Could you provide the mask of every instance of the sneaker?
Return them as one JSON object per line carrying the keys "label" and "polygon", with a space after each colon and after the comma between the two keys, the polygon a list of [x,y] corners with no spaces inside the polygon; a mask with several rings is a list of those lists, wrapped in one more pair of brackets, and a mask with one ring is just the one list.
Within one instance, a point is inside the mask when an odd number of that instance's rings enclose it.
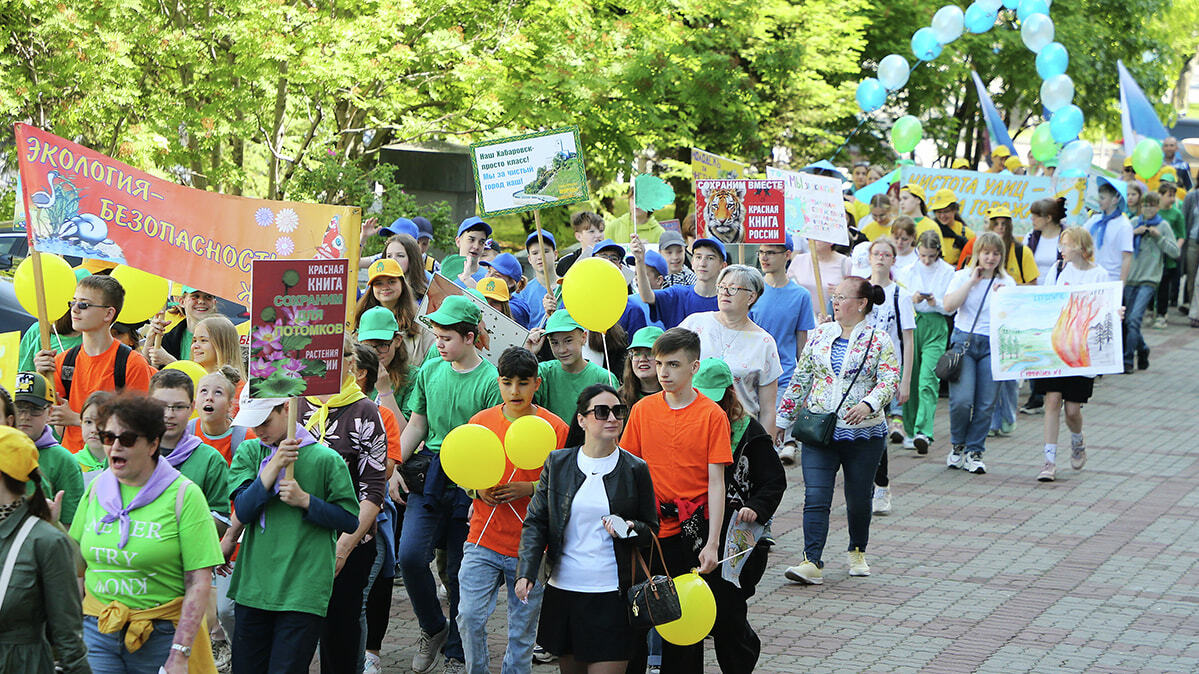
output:
{"label": "sneaker", "polygon": [[806,559],[798,565],[787,568],[785,572],[785,577],[789,580],[803,584],[816,585],[823,584],[822,570],[814,563]]}
{"label": "sneaker", "polygon": [[963,469],[970,473],[977,474],[985,474],[985,465],[982,460],[982,453],[977,451],[968,453],[965,458]]}
{"label": "sneaker", "polygon": [[1137,353],[1137,369],[1144,370],[1149,368],[1149,355],[1150,351],[1148,348]]}
{"label": "sneaker", "polygon": [[931,441],[928,437],[922,434],[918,434],[913,440],[913,445],[917,453],[921,455],[926,455],[928,453]]}
{"label": "sneaker", "polygon": [[778,455],[783,465],[787,466],[796,464],[795,463],[797,451],[797,447],[793,442],[788,442],[778,449]]}
{"label": "sneaker", "polygon": [[1168,328],[1168,323],[1167,319],[1165,315],[1159,315],[1153,325],[1154,329],[1164,329]]}
{"label": "sneaker", "polygon": [[1036,479],[1041,482],[1051,482],[1055,480],[1055,463],[1051,462],[1046,462]]}
{"label": "sneaker", "polygon": [[418,628],[419,634],[416,653],[413,657],[411,665],[412,670],[418,674],[426,674],[433,671],[441,651],[449,635],[449,626],[448,621],[441,631],[434,635],[428,634]]}
{"label": "sneaker", "polygon": [[1071,452],[1071,467],[1075,470],[1080,470],[1085,466],[1087,459],[1085,441],[1085,440],[1076,443],[1072,441]]}
{"label": "sneaker", "polygon": [[890,514],[892,506],[891,499],[891,495],[889,487],[880,487],[876,486],[874,489],[872,503],[872,512],[876,515],[886,515]]}
{"label": "sneaker", "polygon": [[459,674],[465,671],[465,665],[463,661],[450,658],[445,660],[442,669],[442,674]]}
{"label": "sneaker", "polygon": [[547,651],[537,643],[533,650],[533,661],[536,663],[549,663],[557,660],[557,656]]}
{"label": "sneaker", "polygon": [[870,569],[865,558],[864,552],[856,548],[847,552],[849,568],[849,575],[856,577],[864,577],[870,575]]}
{"label": "sneaker", "polygon": [[216,668],[220,674],[228,674],[231,670],[231,663],[232,651],[231,646],[228,640],[214,640],[211,643],[213,657]]}
{"label": "sneaker", "polygon": [[892,418],[890,421],[890,426],[891,428],[889,436],[890,442],[893,444],[899,444],[903,442],[905,437],[902,428],[902,421]]}
{"label": "sneaker", "polygon": [[1010,437],[1013,433],[1016,427],[1016,422],[1002,422],[1000,428],[993,431],[994,434],[998,437]]}
{"label": "sneaker", "polygon": [[914,438],[907,437],[905,436],[902,444],[902,448],[906,450],[912,450],[916,448]]}
{"label": "sneaker", "polygon": [[1019,407],[1017,412],[1028,415],[1044,414],[1044,408],[1043,404],[1034,406],[1030,406],[1029,404]]}
{"label": "sneaker", "polygon": [[950,452],[947,457],[946,463],[948,468],[953,469],[957,469],[962,468],[965,460],[964,453],[964,445],[953,445]]}

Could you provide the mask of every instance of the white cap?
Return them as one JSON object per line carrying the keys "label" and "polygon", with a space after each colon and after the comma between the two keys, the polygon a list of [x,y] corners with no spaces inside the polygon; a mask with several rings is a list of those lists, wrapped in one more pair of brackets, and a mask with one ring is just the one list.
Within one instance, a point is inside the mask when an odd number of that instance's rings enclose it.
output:
{"label": "white cap", "polygon": [[288,398],[265,398],[253,399],[249,398],[250,387],[247,383],[243,388],[239,398],[239,409],[232,422],[233,425],[249,428],[254,428],[262,424],[273,410],[278,406],[288,402]]}

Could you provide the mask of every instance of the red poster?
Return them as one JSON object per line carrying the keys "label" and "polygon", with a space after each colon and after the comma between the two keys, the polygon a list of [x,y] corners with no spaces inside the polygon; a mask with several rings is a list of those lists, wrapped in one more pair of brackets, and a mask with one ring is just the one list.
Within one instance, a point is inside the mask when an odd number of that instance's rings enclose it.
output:
{"label": "red poster", "polygon": [[314,260],[255,260],[251,268],[251,332],[249,384],[252,398],[281,398],[305,395],[324,395],[340,393],[343,374],[343,341],[346,317],[346,285],[349,269],[348,259]]}
{"label": "red poster", "polygon": [[785,244],[784,213],[784,182],[780,180],[696,180],[696,214],[697,236],[701,238],[715,238],[727,244]]}

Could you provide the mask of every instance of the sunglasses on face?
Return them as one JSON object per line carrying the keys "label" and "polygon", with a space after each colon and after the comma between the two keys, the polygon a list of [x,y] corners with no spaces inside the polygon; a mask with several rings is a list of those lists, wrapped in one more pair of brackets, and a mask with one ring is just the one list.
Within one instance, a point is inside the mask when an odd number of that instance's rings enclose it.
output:
{"label": "sunglasses on face", "polygon": [[69,309],[77,309],[82,312],[92,308],[112,308],[111,305],[103,305],[91,303],[85,300],[70,300],[67,302]]}
{"label": "sunglasses on face", "polygon": [[115,434],[105,430],[97,431],[97,436],[104,445],[111,445],[118,440],[121,447],[132,447],[138,438],[144,436],[133,431],[126,431],[119,434]]}
{"label": "sunglasses on face", "polygon": [[583,413],[585,417],[588,414],[593,414],[596,419],[600,421],[607,421],[613,414],[617,420],[626,420],[629,409],[627,405],[619,404],[614,406],[604,405],[597,405]]}

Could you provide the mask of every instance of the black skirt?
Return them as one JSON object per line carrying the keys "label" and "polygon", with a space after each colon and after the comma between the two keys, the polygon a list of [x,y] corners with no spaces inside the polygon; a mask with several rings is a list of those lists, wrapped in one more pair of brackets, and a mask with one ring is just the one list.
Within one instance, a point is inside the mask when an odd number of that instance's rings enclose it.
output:
{"label": "black skirt", "polygon": [[547,584],[543,597],[539,621],[537,643],[547,651],[559,656],[572,655],[579,662],[628,661],[632,655],[638,635],[629,624],[627,602],[622,592],[587,593],[564,590]]}

